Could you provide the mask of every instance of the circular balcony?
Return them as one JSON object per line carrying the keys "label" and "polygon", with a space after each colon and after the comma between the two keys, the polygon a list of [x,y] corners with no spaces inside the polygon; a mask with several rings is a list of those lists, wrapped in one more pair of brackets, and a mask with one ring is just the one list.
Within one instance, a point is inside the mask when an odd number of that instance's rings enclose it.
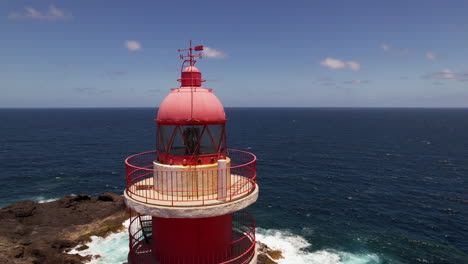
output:
{"label": "circular balcony", "polygon": [[172,264],[176,263],[193,264],[247,264],[254,261],[256,249],[255,234],[255,220],[247,211],[244,210],[233,213],[232,232],[232,240],[229,245],[215,253],[207,254],[202,249],[198,249],[199,255],[194,255],[189,257],[173,256],[162,258],[158,253],[158,249],[152,245],[153,236],[152,235],[152,220],[151,216],[136,214],[132,212],[131,214],[129,230],[130,242],[130,250],[128,258],[130,264]]}
{"label": "circular balcony", "polygon": [[158,163],[156,159],[158,153],[156,150],[137,154],[126,159],[126,196],[134,201],[142,204],[169,207],[194,207],[215,205],[238,200],[254,192],[256,187],[256,158],[254,154],[243,151],[230,149],[227,153],[226,159],[212,164],[195,166],[169,165]]}

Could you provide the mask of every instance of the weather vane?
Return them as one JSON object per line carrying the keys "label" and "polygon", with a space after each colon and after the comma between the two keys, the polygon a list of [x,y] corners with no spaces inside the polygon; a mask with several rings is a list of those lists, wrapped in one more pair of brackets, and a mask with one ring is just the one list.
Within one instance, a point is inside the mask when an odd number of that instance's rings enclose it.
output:
{"label": "weather vane", "polygon": [[[188,51],[188,54],[186,55],[181,54],[180,57],[180,59],[184,60],[184,61],[182,65],[182,68],[186,61],[190,63],[190,66],[194,66],[194,65],[196,62],[195,58],[202,58],[202,54],[201,53],[195,54],[194,55],[192,51],[203,51],[203,47],[202,45],[198,46],[196,46],[192,48],[192,40],[190,40],[190,47],[187,49],[178,49],[178,52],[187,51]],[[189,58],[190,59],[185,59],[185,58]]]}

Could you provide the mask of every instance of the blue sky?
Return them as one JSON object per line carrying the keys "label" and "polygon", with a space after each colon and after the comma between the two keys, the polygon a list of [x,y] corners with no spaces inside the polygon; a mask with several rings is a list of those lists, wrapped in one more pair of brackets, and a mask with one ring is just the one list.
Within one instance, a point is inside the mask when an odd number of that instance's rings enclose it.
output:
{"label": "blue sky", "polygon": [[197,65],[207,80],[205,87],[212,88],[225,106],[398,107],[468,107],[468,1],[215,1],[141,1],[1,0],[0,5],[0,107],[154,107],[159,105],[171,88],[178,87],[180,64],[177,49],[187,47],[190,39],[197,45],[209,47],[204,57]]}

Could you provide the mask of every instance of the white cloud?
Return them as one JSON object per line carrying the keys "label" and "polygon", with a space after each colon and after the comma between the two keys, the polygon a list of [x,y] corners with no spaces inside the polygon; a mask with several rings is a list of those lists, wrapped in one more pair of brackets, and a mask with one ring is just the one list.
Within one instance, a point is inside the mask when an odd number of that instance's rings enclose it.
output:
{"label": "white cloud", "polygon": [[354,71],[359,71],[361,68],[360,64],[354,61],[347,61],[349,62],[345,62],[349,69],[353,70]]}
{"label": "white cloud", "polygon": [[390,50],[391,48],[391,46],[387,44],[383,43],[380,47],[386,52]]}
{"label": "white cloud", "polygon": [[391,53],[399,55],[410,55],[411,53],[411,51],[409,49],[405,48],[404,49],[402,48],[395,47],[389,44],[384,43],[380,45],[380,48],[385,52]]}
{"label": "white cloud", "polygon": [[370,82],[369,80],[358,80],[360,79],[356,80],[347,81],[344,83],[353,84],[366,84]]}
{"label": "white cloud", "polygon": [[142,47],[140,43],[141,42],[139,42],[135,40],[126,40],[125,43],[125,47],[130,51],[138,51],[142,49]]}
{"label": "white cloud", "polygon": [[422,76],[422,78],[429,79],[450,80],[448,79],[461,79],[465,77],[468,77],[468,74],[462,74],[451,71],[453,70],[447,69],[443,69],[442,71],[433,73],[426,75]]}
{"label": "white cloud", "polygon": [[438,57],[435,53],[431,52],[426,52],[426,57],[431,60],[437,60],[438,58]]}
{"label": "white cloud", "polygon": [[331,58],[327,58],[322,61],[319,63],[323,66],[334,70],[343,68],[346,66],[344,62],[340,60]]}
{"label": "white cloud", "polygon": [[216,58],[220,59],[228,57],[226,56],[228,55],[224,52],[223,51],[208,47],[204,46],[203,49],[202,54],[207,58]]}
{"label": "white cloud", "polygon": [[436,73],[435,77],[436,76],[440,79],[455,79],[459,77],[460,77],[460,75],[456,73],[455,73],[449,69],[444,69],[440,72]]}
{"label": "white cloud", "polygon": [[13,12],[8,15],[8,18],[14,20],[27,20],[25,19],[40,20],[50,21],[65,20],[72,19],[73,15],[55,7],[54,5],[50,5],[48,10],[45,12],[38,11],[38,10],[34,8],[28,7],[25,8],[25,12]]}
{"label": "white cloud", "polygon": [[360,64],[358,62],[352,61],[343,61],[341,60],[328,57],[319,63],[321,64],[321,65],[330,69],[336,70],[339,69],[349,69],[353,71],[359,71],[361,68]]}

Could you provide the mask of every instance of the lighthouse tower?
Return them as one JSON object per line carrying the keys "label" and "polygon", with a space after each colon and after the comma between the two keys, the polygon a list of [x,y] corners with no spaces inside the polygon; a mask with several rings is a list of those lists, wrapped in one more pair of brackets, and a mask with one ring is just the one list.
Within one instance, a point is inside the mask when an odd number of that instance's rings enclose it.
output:
{"label": "lighthouse tower", "polygon": [[195,67],[196,59],[202,55],[193,53],[203,50],[203,46],[192,46],[190,41],[190,48],[178,51],[187,52],[179,57],[183,60],[179,88],[174,88],[161,104],[157,115],[156,150],[136,154],[126,158],[126,188],[124,194],[126,203],[130,210],[130,221],[129,230],[130,242],[129,263],[134,264],[146,263],[171,264],[241,264],[256,263],[255,233],[255,220],[244,208],[257,201],[258,187],[256,183],[256,157],[252,153],[227,148],[226,118],[223,106],[211,89],[202,87],[203,80],[201,72]]}

